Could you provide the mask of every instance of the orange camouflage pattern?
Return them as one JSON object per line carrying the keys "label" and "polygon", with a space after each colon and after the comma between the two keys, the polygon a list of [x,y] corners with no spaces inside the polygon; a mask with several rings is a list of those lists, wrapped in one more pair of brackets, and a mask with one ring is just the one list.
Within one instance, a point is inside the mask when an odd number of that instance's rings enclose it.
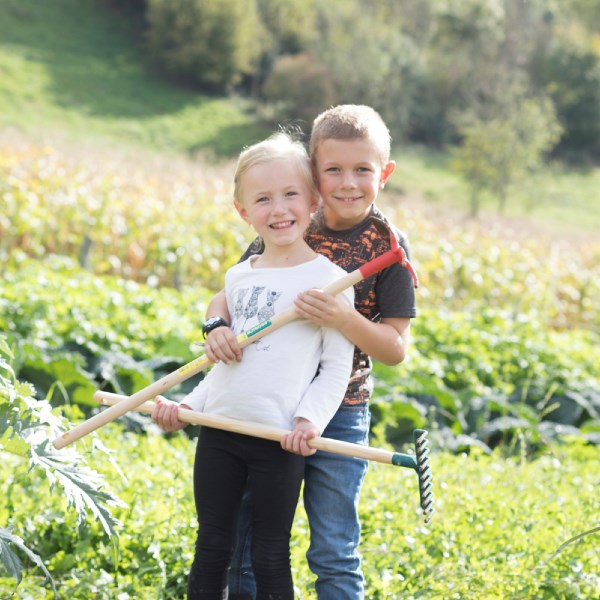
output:
{"label": "orange camouflage pattern", "polygon": [[[390,250],[391,246],[390,240],[391,230],[389,225],[383,218],[371,217],[349,235],[347,231],[341,232],[339,236],[335,232],[324,227],[322,214],[318,212],[314,217],[305,235],[308,245],[317,252],[323,255],[348,272],[354,271],[373,259]],[[366,353],[355,347],[351,378],[342,404],[348,406],[359,406],[368,403],[372,392],[372,382],[370,376],[372,369],[372,361]],[[355,284],[355,308],[364,316],[370,320],[379,320],[375,285],[381,274],[377,273]]]}

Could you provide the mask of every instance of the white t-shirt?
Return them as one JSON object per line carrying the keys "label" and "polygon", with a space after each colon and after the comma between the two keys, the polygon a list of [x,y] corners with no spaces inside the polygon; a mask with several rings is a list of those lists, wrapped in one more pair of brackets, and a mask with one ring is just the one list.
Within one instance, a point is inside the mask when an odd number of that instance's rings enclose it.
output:
{"label": "white t-shirt", "polygon": [[[322,432],[342,402],[351,372],[354,347],[337,329],[319,327],[305,320],[297,319],[269,333],[244,349],[241,362],[228,365],[218,363],[199,384],[183,401],[194,410],[280,427],[288,430],[293,428],[293,419],[300,416],[308,419]],[[312,260],[290,268],[252,268],[252,261],[258,257],[252,257],[228,270],[224,281],[228,307],[232,320],[232,330],[237,335],[269,319],[290,307],[299,293],[312,288],[323,288],[348,273],[321,255]],[[354,302],[353,288],[349,288],[341,294],[352,307]]]}

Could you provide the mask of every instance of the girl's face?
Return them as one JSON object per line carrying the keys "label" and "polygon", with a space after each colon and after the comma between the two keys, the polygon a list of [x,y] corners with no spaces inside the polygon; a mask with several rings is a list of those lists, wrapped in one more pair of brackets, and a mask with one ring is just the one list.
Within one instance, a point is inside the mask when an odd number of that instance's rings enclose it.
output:
{"label": "girl's face", "polygon": [[319,190],[323,201],[325,221],[330,228],[340,230],[349,228],[361,222],[369,215],[370,209],[377,197],[378,193],[395,169],[395,163],[391,161],[382,166],[380,156],[371,141],[361,139],[349,140],[326,139],[320,143],[316,151],[315,173]]}
{"label": "girl's face", "polygon": [[316,209],[317,199],[312,193],[303,173],[294,161],[281,159],[253,165],[242,176],[240,184],[241,200],[235,202],[236,208],[243,219],[253,227],[258,235],[262,237],[266,249],[277,247],[287,247],[299,242],[303,243],[303,235],[310,222],[312,212]]}

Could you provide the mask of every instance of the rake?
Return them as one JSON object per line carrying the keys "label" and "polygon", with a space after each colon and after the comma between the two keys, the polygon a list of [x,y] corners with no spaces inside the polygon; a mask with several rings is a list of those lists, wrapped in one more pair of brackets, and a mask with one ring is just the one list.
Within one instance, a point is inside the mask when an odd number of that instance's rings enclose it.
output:
{"label": "rake", "polygon": [[[200,356],[183,366],[130,396],[122,396],[106,410],[95,415],[54,439],[52,443],[56,449],[61,449],[132,410],[136,410],[145,403],[212,365],[207,356]],[[423,430],[415,430],[415,457],[350,444],[351,448],[344,449],[345,443],[328,439],[322,442],[311,441],[315,444],[324,444],[319,449],[414,469],[418,473],[420,498],[426,522],[430,520],[433,510],[433,498],[427,441],[427,432]],[[418,287],[418,278],[403,249],[393,234],[390,238],[391,249],[323,288],[326,293],[334,295],[395,263],[401,264],[412,276],[414,287]],[[294,306],[242,333],[236,339],[242,348],[260,339],[264,336],[299,317]],[[180,420],[185,421],[185,417],[209,417],[193,411],[188,411],[191,415],[182,413]],[[275,439],[279,440],[285,432],[277,431]],[[96,395],[106,393],[97,391]],[[332,442],[337,449],[333,450]]]}
{"label": "rake", "polygon": [[[317,437],[308,441],[309,446],[317,450],[359,458],[392,465],[414,469],[418,477],[420,503],[425,524],[430,523],[434,510],[434,500],[427,431],[422,429],[415,429],[413,433],[415,456],[322,437]],[[278,442],[288,433],[282,429],[261,424],[246,422],[222,416],[203,413],[183,408],[178,408],[178,418],[183,422],[221,429],[245,435],[249,435]],[[93,395],[96,401],[107,406],[117,406],[121,402],[127,400],[127,396],[98,391]],[[135,407],[135,411],[151,414],[155,403],[148,401]]]}

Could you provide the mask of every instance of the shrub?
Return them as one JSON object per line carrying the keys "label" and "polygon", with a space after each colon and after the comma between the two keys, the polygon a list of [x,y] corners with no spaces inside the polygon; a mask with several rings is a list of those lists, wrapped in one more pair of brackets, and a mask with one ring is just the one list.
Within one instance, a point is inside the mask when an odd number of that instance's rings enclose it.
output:
{"label": "shrub", "polygon": [[335,103],[335,90],[328,72],[315,56],[305,53],[296,55],[287,55],[278,57],[270,74],[263,87],[263,95],[267,101],[273,103],[277,107],[279,115],[284,118],[301,119],[310,123],[314,117],[324,109]]}
{"label": "shrub", "polygon": [[222,90],[239,82],[244,73],[253,73],[253,65],[262,52],[264,29],[259,18],[255,0],[148,0],[147,15],[148,26],[147,39],[149,50],[169,72],[201,85]]}

